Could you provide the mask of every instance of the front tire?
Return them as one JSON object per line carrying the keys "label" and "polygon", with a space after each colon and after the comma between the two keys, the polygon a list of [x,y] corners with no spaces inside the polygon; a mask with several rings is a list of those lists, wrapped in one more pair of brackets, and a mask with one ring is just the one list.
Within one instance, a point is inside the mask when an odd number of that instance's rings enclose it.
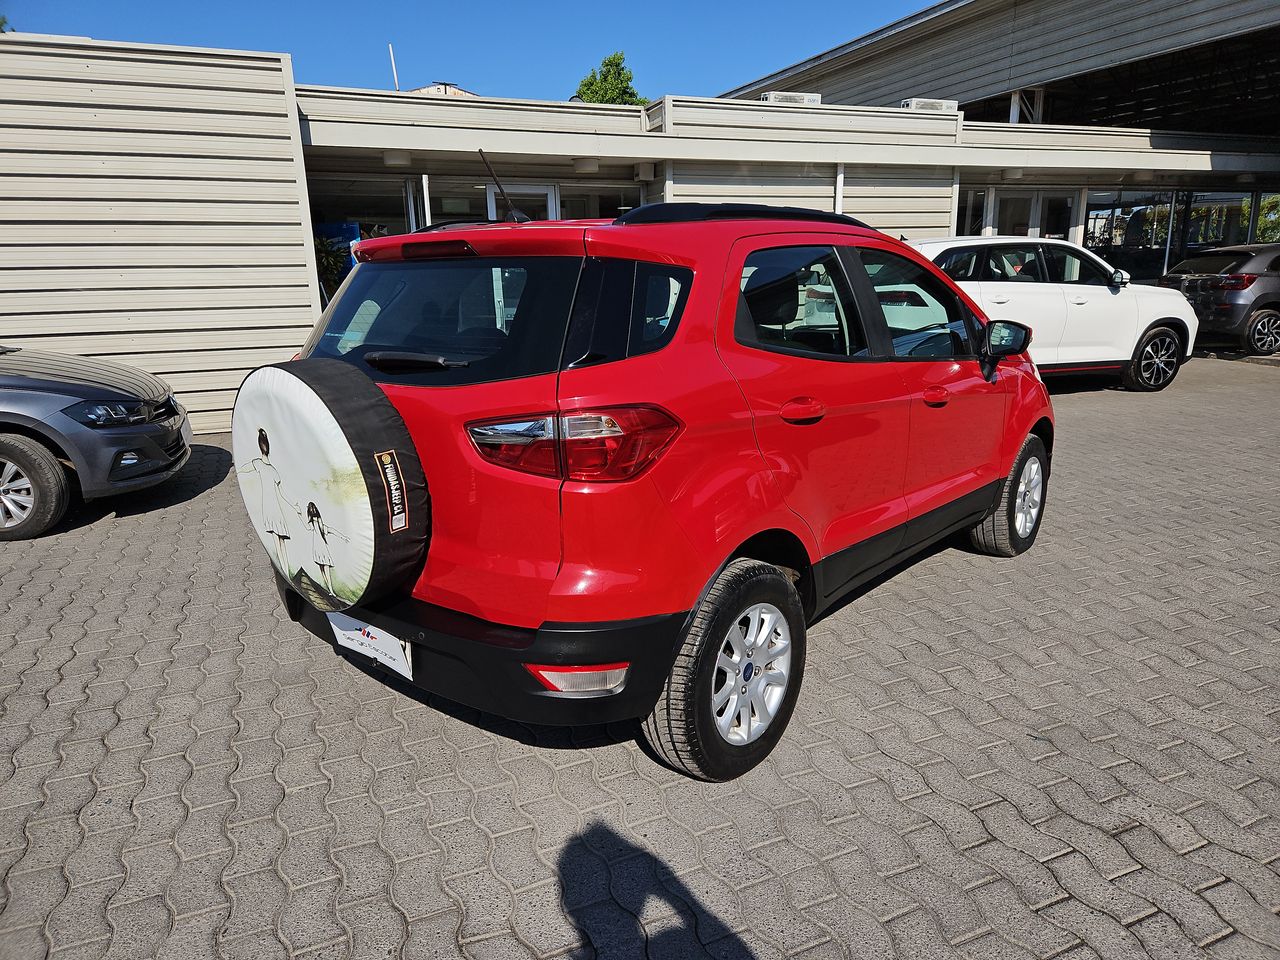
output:
{"label": "front tire", "polygon": [[1132,359],[1123,376],[1123,384],[1127,389],[1144,392],[1153,392],[1165,389],[1172,383],[1179,370],[1181,355],[1181,341],[1177,333],[1169,327],[1159,326],[1147,332],[1140,341]]}
{"label": "front tire", "polygon": [[1280,348],[1280,311],[1269,309],[1257,310],[1251,317],[1243,339],[1243,348],[1251,354],[1267,356],[1277,352]]}
{"label": "front tire", "polygon": [[38,537],[58,522],[65,514],[70,498],[70,486],[66,472],[54,455],[43,445],[24,436],[0,433],[0,541],[14,541]]}
{"label": "front tire", "polygon": [[741,776],[765,759],[780,739],[793,712],[802,682],[806,648],[805,622],[801,601],[791,580],[772,564],[745,559],[732,562],[716,579],[692,620],[660,698],[643,725],[643,736],[651,748],[671,767],[703,781],[725,781]]}
{"label": "front tire", "polygon": [[1000,499],[994,512],[970,531],[971,542],[975,549],[993,556],[1012,557],[1025,552],[1035,542],[1043,517],[1049,469],[1047,451],[1041,438],[1033,434],[1028,436],[1002,488]]}

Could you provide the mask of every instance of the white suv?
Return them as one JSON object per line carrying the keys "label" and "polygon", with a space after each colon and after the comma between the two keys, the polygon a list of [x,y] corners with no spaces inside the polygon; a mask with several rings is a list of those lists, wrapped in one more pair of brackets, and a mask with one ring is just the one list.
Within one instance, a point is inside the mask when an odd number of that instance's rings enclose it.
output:
{"label": "white suv", "polygon": [[1041,372],[1120,374],[1129,389],[1153,391],[1167,387],[1193,349],[1199,323],[1193,309],[1179,291],[1144,285],[1130,285],[1128,273],[1113,268],[1088,250],[1063,241],[1034,238],[993,236],[931,239],[912,242],[981,306],[989,318],[1013,320],[1033,328],[1031,355]]}

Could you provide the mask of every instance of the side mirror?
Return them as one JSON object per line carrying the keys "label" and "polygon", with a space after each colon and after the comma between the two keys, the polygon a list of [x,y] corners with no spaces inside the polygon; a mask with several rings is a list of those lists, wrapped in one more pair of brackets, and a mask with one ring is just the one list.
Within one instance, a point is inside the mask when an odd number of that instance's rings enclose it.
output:
{"label": "side mirror", "polygon": [[984,356],[997,361],[1002,358],[1023,353],[1031,343],[1032,333],[1030,328],[1022,324],[1006,320],[990,321],[986,326],[984,334],[983,352]]}
{"label": "side mirror", "polygon": [[1121,269],[1116,269],[1113,274],[1111,280],[1111,286],[1116,287],[1122,287],[1129,284],[1131,278],[1129,273]]}

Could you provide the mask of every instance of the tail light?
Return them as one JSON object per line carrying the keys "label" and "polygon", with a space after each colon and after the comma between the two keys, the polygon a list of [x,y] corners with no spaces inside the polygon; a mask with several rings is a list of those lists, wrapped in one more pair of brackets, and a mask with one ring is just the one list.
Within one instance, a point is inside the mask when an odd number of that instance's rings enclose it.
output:
{"label": "tail light", "polygon": [[615,691],[624,683],[629,666],[626,662],[598,665],[553,665],[525,664],[526,669],[549,691],[565,693],[594,693]]}
{"label": "tail light", "polygon": [[634,478],[654,462],[672,442],[682,427],[677,419],[657,407],[630,406],[577,411],[558,415],[539,415],[470,424],[466,429],[479,454],[492,463],[539,475],[579,481],[615,482]]}
{"label": "tail light", "polygon": [[1212,289],[1233,291],[1246,289],[1256,281],[1259,275],[1255,274],[1226,274],[1215,278],[1208,284]]}

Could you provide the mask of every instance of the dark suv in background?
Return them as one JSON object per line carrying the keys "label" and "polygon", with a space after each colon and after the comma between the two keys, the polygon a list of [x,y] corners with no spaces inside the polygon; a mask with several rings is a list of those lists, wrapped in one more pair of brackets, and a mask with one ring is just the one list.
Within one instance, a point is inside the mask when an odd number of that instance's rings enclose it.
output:
{"label": "dark suv in background", "polygon": [[1181,290],[1196,311],[1203,336],[1235,340],[1249,353],[1268,355],[1280,351],[1280,243],[1231,246],[1202,251],[1174,266],[1160,281],[1161,285]]}

